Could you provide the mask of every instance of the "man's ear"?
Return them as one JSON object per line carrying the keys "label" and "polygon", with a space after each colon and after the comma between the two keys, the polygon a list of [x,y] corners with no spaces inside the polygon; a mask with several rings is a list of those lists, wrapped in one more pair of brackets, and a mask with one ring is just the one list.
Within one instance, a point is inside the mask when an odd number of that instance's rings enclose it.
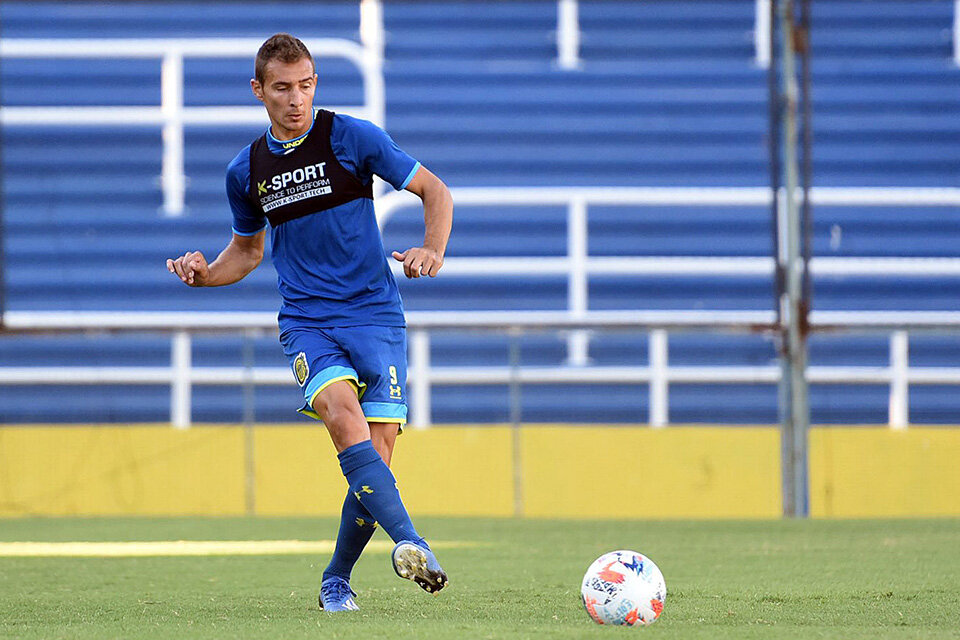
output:
{"label": "man's ear", "polygon": [[255,79],[251,79],[250,82],[252,91],[256,98],[262,102],[264,100],[263,96],[262,87],[260,83]]}

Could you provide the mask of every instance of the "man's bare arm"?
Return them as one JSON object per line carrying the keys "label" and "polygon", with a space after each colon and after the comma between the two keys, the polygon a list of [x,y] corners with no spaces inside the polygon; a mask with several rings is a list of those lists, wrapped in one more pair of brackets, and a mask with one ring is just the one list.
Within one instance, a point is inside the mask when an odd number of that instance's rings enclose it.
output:
{"label": "man's bare arm", "polygon": [[452,227],[453,209],[453,201],[449,190],[443,182],[422,165],[406,188],[421,198],[424,207],[425,237],[422,247],[414,247],[402,252],[393,251],[393,258],[403,263],[404,273],[409,278],[417,278],[423,275],[435,277],[442,266],[446,247]]}
{"label": "man's bare arm", "polygon": [[261,232],[253,236],[242,236],[234,234],[229,244],[212,263],[208,264],[202,253],[198,251],[185,253],[182,257],[167,260],[168,271],[176,274],[186,285],[194,287],[207,287],[228,285],[239,281],[255,269],[260,263],[263,257],[265,232]]}

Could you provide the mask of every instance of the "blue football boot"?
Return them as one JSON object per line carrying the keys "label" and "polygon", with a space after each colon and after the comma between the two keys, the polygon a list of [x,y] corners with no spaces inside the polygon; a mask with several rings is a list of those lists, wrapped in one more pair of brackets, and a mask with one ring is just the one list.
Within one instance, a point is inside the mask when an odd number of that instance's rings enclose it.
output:
{"label": "blue football boot", "polygon": [[449,583],[446,574],[439,564],[433,553],[428,549],[410,541],[402,541],[394,547],[391,558],[394,569],[399,577],[412,580],[427,592],[436,594]]}
{"label": "blue football boot", "polygon": [[334,576],[323,580],[321,586],[320,593],[318,598],[320,609],[329,612],[354,611],[360,609],[353,599],[356,595],[350,587],[349,582],[340,577]]}

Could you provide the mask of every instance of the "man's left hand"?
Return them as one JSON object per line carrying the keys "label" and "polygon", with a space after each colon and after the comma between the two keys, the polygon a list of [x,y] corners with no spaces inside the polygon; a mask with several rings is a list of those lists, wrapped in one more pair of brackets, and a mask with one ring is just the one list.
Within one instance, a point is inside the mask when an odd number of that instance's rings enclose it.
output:
{"label": "man's left hand", "polygon": [[426,275],[432,277],[436,276],[443,264],[443,256],[436,251],[427,247],[413,247],[401,253],[396,251],[391,254],[393,258],[403,263],[404,274],[409,278],[418,278],[422,275]]}

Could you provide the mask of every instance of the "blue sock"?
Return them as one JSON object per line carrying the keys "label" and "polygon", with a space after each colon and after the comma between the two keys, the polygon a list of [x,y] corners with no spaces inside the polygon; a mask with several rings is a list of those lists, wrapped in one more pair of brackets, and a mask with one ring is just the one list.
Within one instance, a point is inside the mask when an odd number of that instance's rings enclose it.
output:
{"label": "blue sock", "polygon": [[323,581],[332,576],[337,576],[349,581],[352,570],[366,545],[372,537],[377,524],[372,517],[356,498],[352,491],[348,491],[342,508],[341,521],[334,553],[330,562],[323,574]]}
{"label": "blue sock", "polygon": [[350,491],[356,496],[362,506],[379,524],[395,542],[407,540],[427,546],[415,529],[400,497],[395,478],[369,440],[365,440],[341,451],[338,455],[342,471],[348,482]]}

